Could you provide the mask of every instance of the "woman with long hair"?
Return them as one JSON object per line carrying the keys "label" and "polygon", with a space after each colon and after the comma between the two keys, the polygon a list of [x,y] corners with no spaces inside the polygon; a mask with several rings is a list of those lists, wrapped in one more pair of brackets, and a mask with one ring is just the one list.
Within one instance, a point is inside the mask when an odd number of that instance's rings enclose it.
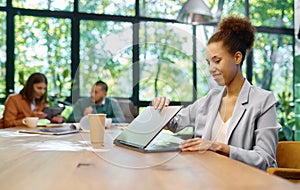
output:
{"label": "woman with long hair", "polygon": [[[9,95],[5,103],[5,107],[3,117],[0,121],[0,128],[6,128],[11,127],[22,126],[23,124],[22,120],[26,117],[37,117],[41,119],[47,116],[43,111],[47,104],[47,79],[44,74],[40,73],[32,73],[26,82],[23,88],[19,94],[15,94]],[[64,120],[60,114],[51,118],[51,122],[56,123],[62,123]]]}

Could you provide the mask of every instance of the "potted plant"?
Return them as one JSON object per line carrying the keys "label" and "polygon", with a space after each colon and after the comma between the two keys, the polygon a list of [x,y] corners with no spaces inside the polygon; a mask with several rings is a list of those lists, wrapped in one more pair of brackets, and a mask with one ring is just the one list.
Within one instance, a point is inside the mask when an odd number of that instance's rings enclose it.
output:
{"label": "potted plant", "polygon": [[278,94],[279,100],[277,104],[277,114],[278,120],[282,127],[280,131],[279,132],[279,141],[294,141],[295,120],[294,105],[292,94],[291,92],[283,92],[280,94]]}

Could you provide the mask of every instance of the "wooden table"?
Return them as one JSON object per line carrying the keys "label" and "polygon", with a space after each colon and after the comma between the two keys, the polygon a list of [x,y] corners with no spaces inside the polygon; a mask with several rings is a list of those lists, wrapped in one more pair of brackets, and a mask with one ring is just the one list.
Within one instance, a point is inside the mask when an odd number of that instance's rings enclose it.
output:
{"label": "wooden table", "polygon": [[114,146],[112,142],[119,129],[114,128],[106,131],[104,149],[93,149],[89,143],[89,133],[80,133],[76,134],[59,136],[37,135],[22,134],[17,132],[17,129],[0,129],[0,190],[65,190],[122,189],[138,190],[143,189],[170,189],[174,190],[191,189],[227,189],[231,190],[240,189],[286,189],[300,189],[297,185],[285,180],[239,162],[209,151],[205,152],[183,153],[141,153]]}

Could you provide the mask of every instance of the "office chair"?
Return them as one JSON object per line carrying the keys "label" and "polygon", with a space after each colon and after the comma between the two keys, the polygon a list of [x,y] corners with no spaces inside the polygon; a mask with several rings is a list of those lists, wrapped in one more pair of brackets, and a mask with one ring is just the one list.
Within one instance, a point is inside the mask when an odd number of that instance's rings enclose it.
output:
{"label": "office chair", "polygon": [[278,168],[269,168],[268,167],[267,172],[273,175],[279,176],[286,179],[291,181],[294,182],[300,183],[300,142],[292,141],[281,141],[278,143],[278,147],[276,153],[276,158],[278,166]]}
{"label": "office chair", "polygon": [[126,98],[115,98],[118,102],[121,109],[123,113],[125,118],[125,122],[128,123],[130,123],[138,114],[138,110],[137,106],[135,106],[131,100]]}

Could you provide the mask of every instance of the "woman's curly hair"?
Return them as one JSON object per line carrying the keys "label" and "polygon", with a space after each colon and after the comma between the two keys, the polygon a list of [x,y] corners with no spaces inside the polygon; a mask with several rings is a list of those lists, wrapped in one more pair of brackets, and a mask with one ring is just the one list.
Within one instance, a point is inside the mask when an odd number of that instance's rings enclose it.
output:
{"label": "woman's curly hair", "polygon": [[229,17],[224,19],[219,23],[217,32],[213,34],[213,36],[209,39],[208,44],[215,42],[223,42],[223,47],[227,49],[232,55],[238,51],[242,52],[243,58],[241,63],[244,63],[243,62],[247,52],[250,51],[253,46],[255,39],[255,28],[254,28],[249,20],[245,18],[231,17]]}

